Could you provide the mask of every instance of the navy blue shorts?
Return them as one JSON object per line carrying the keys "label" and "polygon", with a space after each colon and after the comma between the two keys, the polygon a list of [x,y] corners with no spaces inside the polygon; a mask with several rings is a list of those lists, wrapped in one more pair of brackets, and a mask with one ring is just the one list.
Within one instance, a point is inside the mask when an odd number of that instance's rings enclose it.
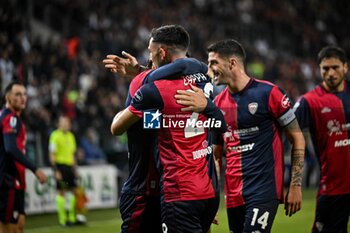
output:
{"label": "navy blue shorts", "polygon": [[312,230],[313,233],[347,233],[347,227],[350,214],[350,194],[343,195],[331,195],[333,196],[320,195],[317,197],[316,210],[316,214],[315,219]]}
{"label": "navy blue shorts", "polygon": [[120,199],[120,211],[123,222],[121,228],[121,233],[147,233],[151,232],[158,233],[162,233],[161,225],[160,208],[160,196],[135,195],[122,193]]}
{"label": "navy blue shorts", "polygon": [[11,223],[16,224],[18,221],[19,214],[17,210],[15,208],[15,201],[16,191],[14,188],[2,187],[0,189],[0,222],[7,224]]}
{"label": "navy blue shorts", "polygon": [[278,207],[278,200],[272,200],[269,201],[254,202],[233,208],[228,208],[227,210],[228,220],[230,232],[236,233],[249,232],[249,233],[254,232],[267,233],[271,231],[272,226]]}
{"label": "navy blue shorts", "polygon": [[163,233],[207,233],[214,218],[217,212],[219,205],[219,197],[215,197],[213,198],[201,200],[183,201],[164,203],[162,206],[162,225]]}
{"label": "navy blue shorts", "polygon": [[60,172],[62,176],[62,180],[58,181],[57,182],[57,189],[60,190],[64,190],[71,189],[77,187],[76,179],[74,171],[74,167],[72,166],[65,165],[61,164],[57,164],[56,167],[57,170],[60,171]]}
{"label": "navy blue shorts", "polygon": [[18,211],[19,214],[21,214],[25,215],[25,190],[16,190],[15,197],[15,210]]}

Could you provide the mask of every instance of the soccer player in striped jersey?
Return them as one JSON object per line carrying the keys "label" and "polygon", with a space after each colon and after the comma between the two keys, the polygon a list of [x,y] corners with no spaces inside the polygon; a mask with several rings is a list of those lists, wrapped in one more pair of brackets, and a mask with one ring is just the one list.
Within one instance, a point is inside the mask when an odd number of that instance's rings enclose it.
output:
{"label": "soccer player in striped jersey", "polygon": [[[20,231],[23,227],[25,218],[24,213],[24,205],[25,173],[24,168],[28,168],[34,173],[41,183],[46,182],[47,177],[40,168],[39,170],[25,155],[26,133],[25,126],[20,117],[22,112],[26,106],[27,99],[25,86],[21,82],[13,81],[5,89],[5,97],[6,103],[5,107],[0,114],[0,130],[1,128],[0,153],[0,232],[5,233],[11,233]],[[16,167],[17,163],[21,165],[19,168]]]}
{"label": "soccer player in striped jersey", "polygon": [[[245,53],[243,47],[235,40],[229,39],[214,43],[208,47],[208,65],[214,76],[214,81],[218,84],[227,84],[226,88],[215,97],[215,102],[224,114],[228,129],[225,133],[218,135],[213,134],[214,154],[220,169],[224,143],[226,148],[226,161],[225,184],[226,204],[230,231],[235,233],[248,232],[270,232],[279,203],[285,202],[286,215],[290,216],[300,210],[302,198],[301,187],[301,179],[303,166],[305,142],[287,96],[274,84],[249,77],[245,72],[244,67]],[[285,199],[283,193],[283,174],[284,168],[282,139],[281,130],[285,132],[292,145],[292,177],[288,192]],[[176,96],[181,103],[187,101],[189,105],[196,106],[188,100],[202,98],[192,92]]]}
{"label": "soccer player in striped jersey", "polygon": [[350,117],[350,82],[344,79],[348,69],[348,65],[347,56],[344,50],[335,46],[326,46],[318,53],[318,63],[323,82],[312,90],[302,96],[294,106],[296,115],[302,129],[311,136],[313,144],[320,166],[320,182],[317,196],[316,215],[312,231],[313,233],[324,232],[346,233],[350,214]]}

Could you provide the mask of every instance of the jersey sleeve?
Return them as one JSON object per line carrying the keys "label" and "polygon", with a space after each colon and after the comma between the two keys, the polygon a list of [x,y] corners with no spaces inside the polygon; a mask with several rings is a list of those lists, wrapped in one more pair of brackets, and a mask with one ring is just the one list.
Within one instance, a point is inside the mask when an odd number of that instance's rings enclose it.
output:
{"label": "jersey sleeve", "polygon": [[211,138],[212,144],[217,145],[223,145],[224,143],[223,138],[221,133],[217,132],[211,132]]}
{"label": "jersey sleeve", "polygon": [[180,58],[182,59],[178,59],[171,63],[160,67],[158,69],[154,70],[148,74],[144,81],[144,83],[154,82],[154,81],[162,79],[175,79],[179,78],[179,76],[192,74],[197,73],[207,73],[208,70],[207,65],[194,58]]}
{"label": "jersey sleeve", "polygon": [[221,110],[208,98],[207,99],[207,105],[203,113],[208,119],[215,119],[216,121],[220,121],[220,127],[213,127],[209,129],[212,131],[222,133],[226,132],[227,128],[226,122],[225,121],[224,116]]}
{"label": "jersey sleeve", "polygon": [[131,112],[141,118],[142,118],[143,112],[146,111],[150,111],[159,110],[163,108],[163,101],[159,91],[153,82],[148,84],[146,84],[139,89],[135,94],[131,102],[131,104],[128,108]]}
{"label": "jersey sleeve", "polygon": [[296,103],[293,108],[294,111],[299,124],[300,128],[303,129],[309,128],[310,120],[310,114],[309,107],[308,103],[304,97],[301,97]]}
{"label": "jersey sleeve", "polygon": [[270,93],[269,100],[269,111],[273,118],[276,119],[280,126],[284,127],[288,125],[290,123],[296,118],[293,110],[291,107],[291,105],[289,97],[285,94],[276,86],[274,86],[271,91]]}

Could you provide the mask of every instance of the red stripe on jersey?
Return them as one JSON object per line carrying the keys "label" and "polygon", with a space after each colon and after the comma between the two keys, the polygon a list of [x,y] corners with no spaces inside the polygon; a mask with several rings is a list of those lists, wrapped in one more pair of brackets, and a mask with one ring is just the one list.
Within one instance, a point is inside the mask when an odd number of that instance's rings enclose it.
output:
{"label": "red stripe on jersey", "polygon": [[281,134],[275,125],[273,125],[274,135],[273,142],[272,142],[274,158],[275,178],[276,191],[278,200],[282,203],[284,202],[284,186],[283,188],[284,180],[284,156],[283,158],[284,153],[283,149],[282,138]]}
{"label": "red stripe on jersey", "polygon": [[288,110],[292,107],[291,106],[289,99],[286,95],[281,92],[277,86],[274,86],[271,91],[270,93],[269,100],[269,110],[274,118],[278,119],[281,116]]}
{"label": "red stripe on jersey", "polygon": [[141,229],[140,229],[142,221],[142,218],[144,214],[146,206],[146,203],[143,196],[137,196],[135,200],[134,206],[135,204],[136,206],[136,207],[131,216],[130,222],[127,232],[130,233],[135,233],[140,232]]}
{"label": "red stripe on jersey", "polygon": [[[208,147],[207,137],[209,132],[205,129],[204,133],[191,137],[185,137],[185,127],[162,127],[159,133],[159,147],[160,157],[163,168],[163,187],[165,202],[208,199],[214,197],[215,193],[211,179],[208,174],[208,163],[206,155],[195,158],[194,153],[202,151],[207,151]],[[184,79],[176,80],[161,80],[154,82],[164,102],[164,106],[161,111],[163,120],[175,122],[186,121],[191,117],[192,113],[184,112],[181,111],[182,105],[177,104],[174,98],[177,90],[187,90],[191,88],[185,84]],[[200,114],[198,119],[202,120],[206,119],[203,114]]]}
{"label": "red stripe on jersey", "polygon": [[234,134],[234,129],[238,129],[237,122],[237,105],[233,98],[231,98],[230,94],[227,88],[215,98],[215,102],[218,107],[223,111],[226,123],[228,127],[227,132],[223,136],[225,144],[227,149],[226,154],[226,162],[225,183],[226,205],[227,208],[233,208],[244,204],[244,200],[242,194],[243,187],[242,172],[242,153],[232,148],[237,148],[240,144],[239,134]]}
{"label": "red stripe on jersey", "polygon": [[129,105],[128,108],[129,111],[134,114],[141,118],[143,117],[143,112],[139,110],[138,110],[134,107],[131,105]]}
{"label": "red stripe on jersey", "polygon": [[152,70],[147,70],[143,72],[134,77],[134,78],[130,84],[129,88],[129,92],[132,98],[134,96],[136,92],[142,85],[145,78]]}
{"label": "red stripe on jersey", "polygon": [[14,218],[13,214],[15,201],[15,189],[12,188],[8,190],[8,200],[6,208],[6,214],[5,218],[6,223],[11,223],[12,218]]}

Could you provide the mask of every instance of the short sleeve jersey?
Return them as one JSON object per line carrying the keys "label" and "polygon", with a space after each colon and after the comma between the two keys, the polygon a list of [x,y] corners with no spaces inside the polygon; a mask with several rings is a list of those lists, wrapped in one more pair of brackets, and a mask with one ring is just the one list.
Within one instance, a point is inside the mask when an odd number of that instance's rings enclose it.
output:
{"label": "short sleeve jersey", "polygon": [[168,202],[192,200],[199,200],[211,198],[215,196],[217,192],[217,181],[212,154],[212,147],[208,139],[208,130],[203,128],[200,129],[186,125],[188,121],[205,121],[206,117],[202,114],[181,112],[183,106],[176,103],[174,96],[177,90],[186,90],[191,89],[189,84],[192,84],[203,89],[208,89],[211,84],[206,76],[202,73],[196,73],[194,74],[181,76],[175,80],[160,80],[143,86],[135,95],[129,108],[131,112],[141,117],[149,111],[154,111],[153,116],[156,118],[161,115],[158,143],[160,160],[163,170],[162,179],[162,187],[164,195],[164,201]]}
{"label": "short sleeve jersey", "polygon": [[313,90],[307,93],[298,100],[294,107],[301,129],[309,129],[315,150],[320,164],[321,176],[319,193],[325,195],[333,195],[350,194],[350,140],[349,136],[350,130],[350,82],[345,81],[345,91],[338,93],[334,93],[327,91],[321,84]]}
{"label": "short sleeve jersey", "polygon": [[227,88],[215,97],[215,102],[219,108],[223,111],[228,129],[219,139],[214,139],[214,144],[222,144],[224,140],[226,147],[226,164],[225,181],[226,203],[227,208],[231,208],[255,201],[278,199],[281,203],[283,200],[283,173],[284,169],[283,154],[283,146],[281,136],[281,127],[288,125],[291,121],[295,119],[295,115],[291,109],[288,97],[276,86],[268,82],[260,81],[252,78],[245,88],[245,89],[238,93],[231,93]]}
{"label": "short sleeve jersey", "polygon": [[19,117],[13,112],[9,109],[5,108],[1,113],[0,117],[1,123],[1,137],[0,148],[1,152],[0,157],[0,187],[6,174],[7,181],[11,186],[13,185],[19,189],[25,189],[25,167],[22,165],[16,163],[10,156],[6,154],[4,142],[3,137],[7,134],[15,134],[16,141],[15,143],[18,149],[24,154],[26,153],[25,149],[26,141],[26,133],[25,126],[20,117]]}
{"label": "short sleeve jersey", "polygon": [[49,140],[49,146],[50,152],[54,152],[55,154],[55,163],[65,165],[72,166],[74,165],[74,161],[76,148],[76,142],[75,137],[73,133],[69,131],[68,132],[64,132],[59,129],[55,129],[51,134]]}

